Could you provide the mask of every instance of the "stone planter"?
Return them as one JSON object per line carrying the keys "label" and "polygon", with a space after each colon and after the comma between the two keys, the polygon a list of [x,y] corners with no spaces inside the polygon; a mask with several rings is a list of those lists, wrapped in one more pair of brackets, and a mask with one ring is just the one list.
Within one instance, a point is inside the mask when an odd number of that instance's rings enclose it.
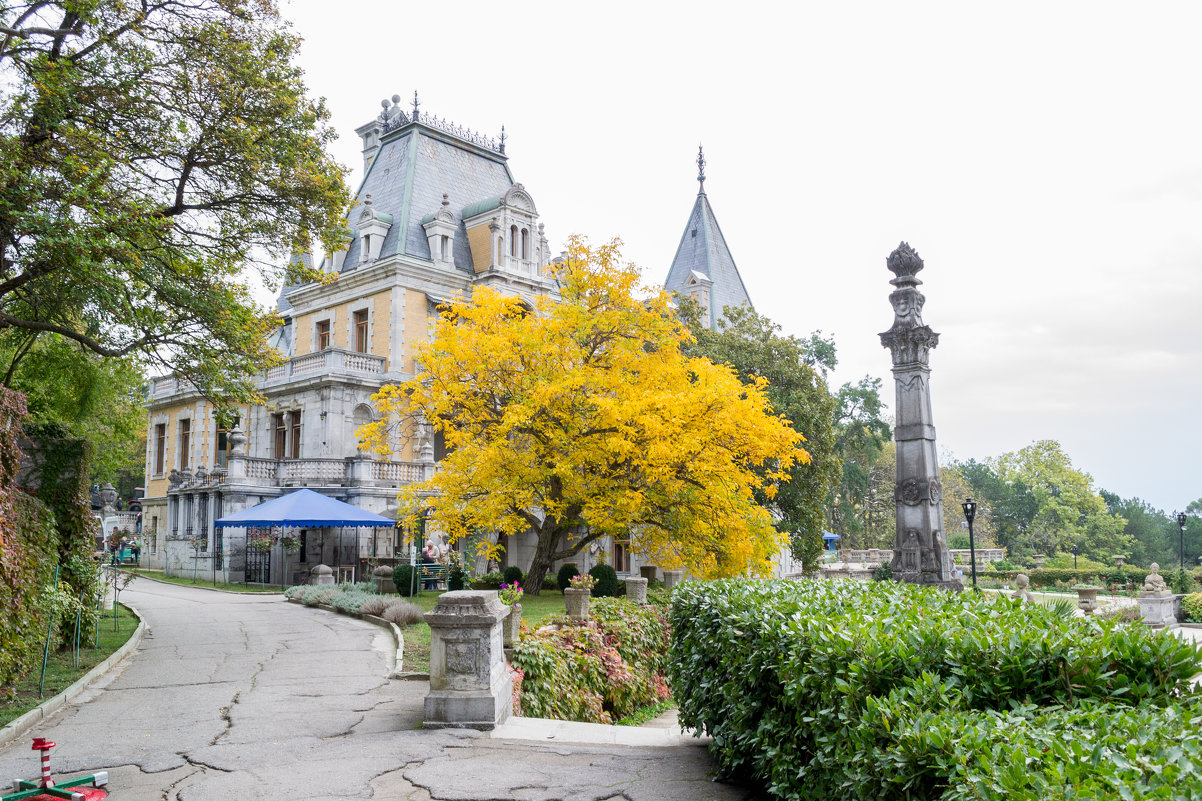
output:
{"label": "stone planter", "polygon": [[318,564],[311,569],[310,585],[334,585],[335,581],[332,568],[323,564]]}
{"label": "stone planter", "polygon": [[564,595],[566,611],[570,618],[578,620],[586,620],[589,616],[589,600],[591,596],[591,590],[568,587],[564,591]]}
{"label": "stone planter", "polygon": [[680,570],[664,570],[664,585],[667,590],[672,588],[684,578],[684,571]]}
{"label": "stone planter", "polygon": [[395,592],[395,587],[392,580],[393,570],[391,566],[383,565],[375,568],[372,572],[372,582],[375,593],[384,594]]}
{"label": "stone planter", "polygon": [[1115,555],[1112,557],[1116,567],[1122,567],[1124,563],[1126,557],[1122,555]]}
{"label": "stone planter", "polygon": [[509,614],[502,622],[503,642],[506,647],[510,646],[518,640],[520,636],[520,626],[522,618],[522,607],[520,603],[516,603],[509,606]]}
{"label": "stone planter", "polygon": [[1101,588],[1088,586],[1080,586],[1074,588],[1078,595],[1078,607],[1088,616],[1098,609],[1098,605],[1097,595]]}
{"label": "stone planter", "polygon": [[1033,556],[1034,569],[1040,569],[1044,563],[1047,558],[1043,555],[1037,555]]}
{"label": "stone planter", "polygon": [[639,569],[640,576],[648,581],[657,579],[658,575],[658,567],[655,565],[642,565]]}
{"label": "stone planter", "polygon": [[630,602],[638,604],[647,604],[647,599],[648,579],[641,577],[638,578],[632,577],[625,579],[626,589],[626,597]]}

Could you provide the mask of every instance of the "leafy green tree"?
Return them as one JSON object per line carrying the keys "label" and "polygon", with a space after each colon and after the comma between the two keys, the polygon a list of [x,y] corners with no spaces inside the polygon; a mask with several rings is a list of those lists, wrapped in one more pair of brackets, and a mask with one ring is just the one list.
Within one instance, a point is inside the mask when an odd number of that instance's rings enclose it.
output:
{"label": "leafy green tree", "polygon": [[29,423],[61,425],[65,435],[83,438],[91,444],[91,484],[112,480],[122,498],[131,497],[135,485],[141,484],[145,455],[144,377],[136,360],[130,357],[106,359],[89,353],[76,343],[56,334],[41,334],[21,359],[3,346],[26,332],[8,332],[10,336],[0,336],[0,356],[10,359],[8,385],[27,394]]}
{"label": "leafy green tree", "polygon": [[[0,329],[31,334],[54,333],[103,358],[137,356],[149,364],[168,368],[210,393],[226,393],[231,400],[255,397],[251,377],[274,357],[265,337],[279,321],[254,303],[243,279],[246,269],[257,267],[271,280],[280,279],[287,256],[310,251],[314,237],[330,248],[339,236],[348,202],[343,170],[324,151],[332,136],[323,103],[308,100],[295,58],[300,40],[280,21],[273,0],[143,0],[132,2],[29,2],[0,3],[0,320]],[[19,361],[32,351],[31,341],[9,340],[10,358]],[[314,279],[316,274],[294,261],[290,277]]]}
{"label": "leafy green tree", "polygon": [[854,384],[846,382],[835,395],[835,416],[836,450],[842,460],[842,473],[838,487],[830,498],[827,509],[827,523],[832,532],[841,535],[843,547],[886,547],[893,542],[893,489],[895,482],[895,463],[879,464],[892,435],[890,424],[883,418],[884,407],[880,397],[881,379],[866,376]]}
{"label": "leafy green tree", "polygon": [[733,368],[745,385],[766,378],[766,392],[774,412],[783,416],[806,438],[805,447],[813,459],[808,463],[796,462],[770,499],[761,488],[755,495],[758,503],[771,511],[776,527],[789,535],[791,550],[808,571],[815,568],[823,547],[822,534],[827,498],[837,485],[843,469],[836,447],[834,425],[835,403],[820,372],[835,367],[834,343],[817,332],[807,339],[782,335],[780,325],[746,307],[726,307],[715,331],[701,325],[700,306],[688,298],[677,298],[679,314],[695,339],[684,351]]}

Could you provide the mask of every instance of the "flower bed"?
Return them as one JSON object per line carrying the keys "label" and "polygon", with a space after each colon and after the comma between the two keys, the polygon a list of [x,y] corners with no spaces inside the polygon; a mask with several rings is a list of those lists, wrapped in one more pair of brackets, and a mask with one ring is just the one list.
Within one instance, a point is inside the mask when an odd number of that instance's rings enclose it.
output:
{"label": "flower bed", "polygon": [[522,633],[513,650],[512,665],[515,670],[516,707],[525,716],[602,723],[610,723],[654,702],[670,697],[665,675],[671,633],[663,607],[636,605],[621,599],[593,598],[589,621],[574,621],[565,616],[556,616],[534,631],[523,622]]}
{"label": "flower bed", "polygon": [[673,596],[670,676],[683,725],[706,730],[723,773],[761,782],[776,798],[928,799],[993,799],[1195,797],[1202,795],[1202,711],[1188,682],[1202,660],[1202,652],[1192,643],[1113,621],[1058,616],[1052,609],[969,593],[957,595],[898,583],[721,581],[677,586]]}

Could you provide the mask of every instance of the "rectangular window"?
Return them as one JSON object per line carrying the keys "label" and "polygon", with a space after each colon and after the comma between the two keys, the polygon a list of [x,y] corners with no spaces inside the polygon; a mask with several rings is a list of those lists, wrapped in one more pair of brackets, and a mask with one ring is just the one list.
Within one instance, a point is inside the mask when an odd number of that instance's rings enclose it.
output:
{"label": "rectangular window", "polygon": [[289,454],[290,458],[296,459],[300,458],[301,411],[293,411],[289,413],[290,421],[290,433]]}
{"label": "rectangular window", "polygon": [[191,419],[184,419],[179,422],[179,426],[180,470],[188,469],[190,465],[191,429]]}
{"label": "rectangular window", "polygon": [[355,349],[357,352],[364,353],[368,352],[368,325],[369,315],[367,310],[354,311]]}
{"label": "rectangular window", "polygon": [[167,425],[164,423],[155,425],[155,440],[154,475],[162,475],[164,471],[165,448],[167,432],[166,431]]}
{"label": "rectangular window", "polygon": [[323,350],[328,349],[331,345],[330,337],[331,331],[331,325],[329,320],[318,321],[316,330],[317,350]]}
{"label": "rectangular window", "polygon": [[308,562],[307,533],[307,529],[301,529],[299,532],[299,539],[300,545],[298,553],[299,553],[299,562],[303,564]]}
{"label": "rectangular window", "polygon": [[615,571],[620,573],[629,572],[630,568],[629,559],[629,552],[624,544],[615,541],[613,544],[612,553],[613,557],[612,561],[612,565]]}
{"label": "rectangular window", "polygon": [[[228,463],[228,459],[230,448],[228,434],[232,427],[229,429],[219,426],[217,429],[216,448],[215,452],[214,465],[219,468],[225,468]],[[236,427],[239,421],[236,417],[233,426]]]}
{"label": "rectangular window", "polygon": [[285,415],[281,413],[273,414],[273,427],[274,431],[273,450],[273,458],[278,459],[285,458],[286,452],[287,429],[285,419]]}

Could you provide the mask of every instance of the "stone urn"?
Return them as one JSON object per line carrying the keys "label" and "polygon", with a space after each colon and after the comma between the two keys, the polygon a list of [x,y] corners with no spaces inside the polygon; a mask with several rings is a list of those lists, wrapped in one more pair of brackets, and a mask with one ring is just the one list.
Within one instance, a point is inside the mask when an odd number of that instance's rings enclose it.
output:
{"label": "stone urn", "polygon": [[520,636],[520,627],[522,619],[522,607],[520,603],[515,603],[509,606],[509,615],[502,620],[503,642],[504,646],[508,647],[517,642]]}
{"label": "stone urn", "polygon": [[569,587],[564,589],[565,608],[569,617],[575,620],[586,620],[589,616],[589,603],[592,590]]}
{"label": "stone urn", "polygon": [[1116,567],[1122,567],[1124,563],[1125,559],[1125,555],[1113,555],[1113,559]]}
{"label": "stone urn", "polygon": [[671,589],[684,578],[684,571],[680,570],[664,570],[664,587],[667,589]]}
{"label": "stone urn", "polygon": [[625,579],[627,600],[633,603],[643,605],[647,603],[648,580],[643,577],[629,577]]}
{"label": "stone urn", "polygon": [[395,591],[395,587],[392,579],[393,572],[393,567],[386,565],[380,565],[373,569],[372,574],[372,580],[374,591],[380,594],[387,594]]}
{"label": "stone urn", "polygon": [[332,568],[324,564],[318,564],[311,569],[310,585],[334,585],[335,581]]}
{"label": "stone urn", "polygon": [[1041,569],[1046,559],[1046,556],[1039,554],[1032,556],[1035,569]]}
{"label": "stone urn", "polygon": [[1101,588],[1096,586],[1079,586],[1074,588],[1078,595],[1078,607],[1088,616],[1098,609],[1099,605],[1097,598],[1098,593]]}

